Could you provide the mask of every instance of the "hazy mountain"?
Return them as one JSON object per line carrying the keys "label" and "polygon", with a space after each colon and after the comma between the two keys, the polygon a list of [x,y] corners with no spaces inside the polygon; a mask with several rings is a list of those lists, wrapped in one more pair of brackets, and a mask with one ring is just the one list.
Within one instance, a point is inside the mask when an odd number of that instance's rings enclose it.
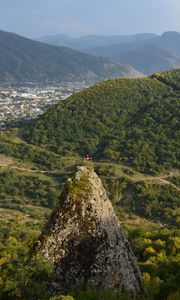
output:
{"label": "hazy mountain", "polygon": [[88,50],[95,47],[112,45],[117,44],[122,44],[124,43],[146,41],[153,39],[157,37],[157,35],[150,33],[143,33],[145,34],[125,35],[103,36],[94,35],[90,35],[78,37],[70,37],[66,35],[62,34],[58,35],[49,35],[37,38],[36,40],[42,42],[53,45],[70,47],[77,50]]}
{"label": "hazy mountain", "polygon": [[156,44],[159,45],[166,47],[166,49],[172,53],[172,54],[180,56],[180,33],[178,32],[169,31],[164,33],[163,32],[162,36],[161,36],[155,40]]}
{"label": "hazy mountain", "polygon": [[180,67],[180,55],[174,54],[170,51],[169,51],[163,46],[159,44],[147,45],[140,46],[136,44],[135,45],[122,44],[124,45],[117,45],[100,48],[92,49],[91,53],[102,56],[107,57],[112,57],[120,62],[120,61],[126,64],[129,64],[141,72],[149,75],[158,71],[164,71],[174,69]]}
{"label": "hazy mountain", "polygon": [[100,47],[94,47],[87,52],[99,56],[110,57],[117,60],[122,63],[129,64],[141,72],[145,74],[151,74],[157,71],[163,71],[172,69],[180,67],[180,33],[176,32],[166,32],[160,36],[147,40],[133,41],[128,43],[111,45]]}
{"label": "hazy mountain", "polygon": [[15,34],[3,31],[0,31],[0,81],[3,82],[7,81],[14,82],[20,82],[24,81],[39,82],[57,81],[92,80],[98,81],[105,78],[118,77],[133,77],[139,76],[139,73],[129,66],[125,66],[116,62],[111,59],[104,58],[100,58],[79,52],[66,47],[62,47],[52,46],[31,40]]}
{"label": "hazy mountain", "polygon": [[49,36],[45,36],[39,39],[39,40],[49,44],[60,45],[65,45],[70,47],[74,49],[78,49],[83,51],[87,53],[99,56],[108,57],[117,60],[121,63],[130,65],[134,68],[143,73],[149,75],[155,72],[160,71],[164,71],[169,70],[180,67],[180,33],[171,31],[164,33],[160,36],[153,34],[139,34],[126,36],[84,36],[77,38],[72,38],[65,35]]}

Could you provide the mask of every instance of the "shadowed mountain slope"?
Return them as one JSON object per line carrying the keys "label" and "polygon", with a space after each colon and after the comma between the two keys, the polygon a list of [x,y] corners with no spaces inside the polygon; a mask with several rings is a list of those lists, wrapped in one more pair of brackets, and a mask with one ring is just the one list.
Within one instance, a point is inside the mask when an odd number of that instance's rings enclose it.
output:
{"label": "shadowed mountain slope", "polygon": [[148,75],[158,71],[164,71],[174,69],[180,67],[180,33],[176,32],[166,32],[162,35],[151,39],[137,40],[127,43],[118,43],[105,46],[97,47],[93,47],[87,52],[100,56],[110,57],[117,60],[122,63],[129,64],[141,72]]}
{"label": "shadowed mountain slope", "polygon": [[115,77],[133,77],[140,76],[139,72],[135,71],[132,67],[123,65],[108,58],[100,58],[79,52],[66,47],[60,47],[52,46],[31,40],[9,32],[0,31],[0,82],[44,82],[42,83],[50,82],[68,81],[89,80],[99,81],[100,80]]}

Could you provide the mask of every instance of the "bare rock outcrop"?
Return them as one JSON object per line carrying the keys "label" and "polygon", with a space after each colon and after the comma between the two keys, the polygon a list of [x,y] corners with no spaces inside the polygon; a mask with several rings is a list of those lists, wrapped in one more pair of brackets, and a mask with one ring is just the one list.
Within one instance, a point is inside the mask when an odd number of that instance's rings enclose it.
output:
{"label": "bare rock outcrop", "polygon": [[133,295],[141,294],[143,290],[141,275],[137,262],[130,245],[127,239],[119,226],[119,222],[115,214],[111,203],[107,196],[101,181],[94,171],[87,167],[79,167],[74,177],[67,182],[61,194],[59,202],[54,210],[48,223],[44,229],[40,237],[40,242],[36,251],[45,258],[53,260],[56,264],[56,282],[53,287],[61,291],[65,291],[72,287],[83,286],[91,286],[102,289],[106,289],[111,288],[117,291],[129,292]]}

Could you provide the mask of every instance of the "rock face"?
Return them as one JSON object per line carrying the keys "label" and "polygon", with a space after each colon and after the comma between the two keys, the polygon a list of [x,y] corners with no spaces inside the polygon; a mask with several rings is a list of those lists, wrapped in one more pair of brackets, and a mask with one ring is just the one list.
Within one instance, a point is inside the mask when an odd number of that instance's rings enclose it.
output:
{"label": "rock face", "polygon": [[141,275],[136,259],[132,251],[129,243],[121,229],[119,227],[119,223],[110,201],[107,196],[101,181],[94,171],[87,167],[78,167],[78,170],[73,178],[68,181],[61,194],[59,202],[53,212],[49,222],[44,229],[40,237],[40,241],[37,252],[45,258],[53,260],[56,264],[57,279],[54,285],[58,291],[65,291],[72,287],[83,286],[83,287],[90,286],[103,289],[111,288],[118,291],[127,291],[134,295],[140,294],[143,290]]}

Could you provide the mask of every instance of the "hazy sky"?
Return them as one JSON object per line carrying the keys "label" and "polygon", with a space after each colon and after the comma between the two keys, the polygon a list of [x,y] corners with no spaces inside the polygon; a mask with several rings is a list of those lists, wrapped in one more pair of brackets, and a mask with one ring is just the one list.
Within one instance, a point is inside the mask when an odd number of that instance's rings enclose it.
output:
{"label": "hazy sky", "polygon": [[30,37],[38,37],[47,34],[59,34],[64,33],[70,35],[76,36],[88,34],[101,34],[105,35],[120,34],[130,34],[140,32],[148,32],[161,33],[168,30],[180,31],[180,0],[0,0],[0,29],[15,32],[22,35]]}

